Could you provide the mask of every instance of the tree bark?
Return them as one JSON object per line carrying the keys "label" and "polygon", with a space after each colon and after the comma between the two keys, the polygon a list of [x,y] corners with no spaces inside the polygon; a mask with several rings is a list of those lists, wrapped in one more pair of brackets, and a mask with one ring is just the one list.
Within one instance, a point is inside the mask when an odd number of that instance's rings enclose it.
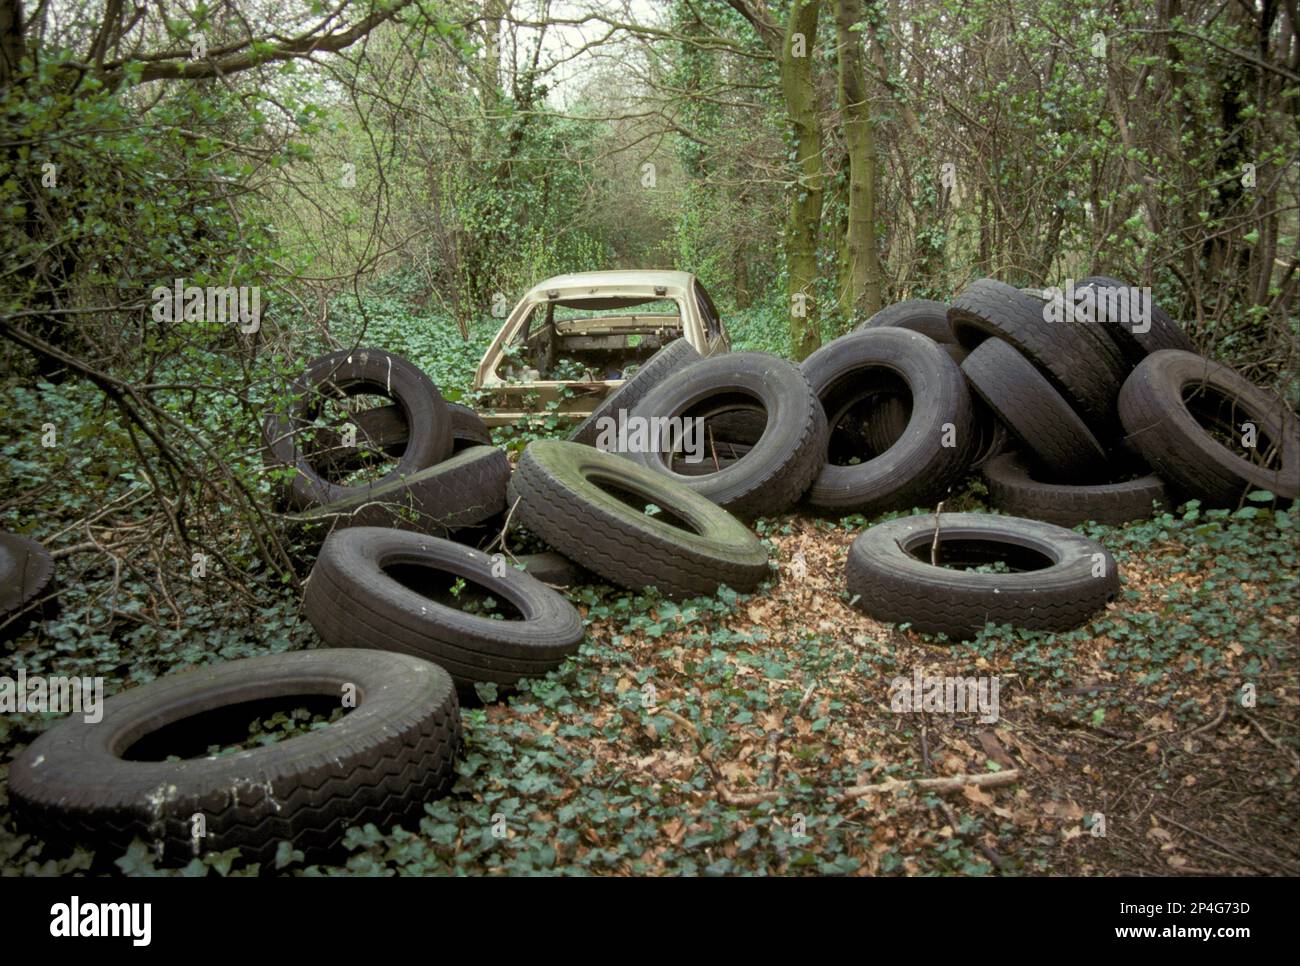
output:
{"label": "tree bark", "polygon": [[865,62],[861,35],[851,28],[865,21],[863,0],[835,0],[840,94],[843,132],[849,163],[848,213],[844,249],[846,264],[846,284],[840,295],[842,312],[851,325],[880,309],[882,300],[883,271],[879,260],[875,227],[877,162],[873,128],[865,81]]}
{"label": "tree bark", "polygon": [[797,182],[788,217],[785,234],[788,305],[792,351],[796,360],[802,360],[820,346],[819,314],[814,291],[817,275],[817,256],[825,177],[822,159],[822,145],[812,67],[820,0],[794,0],[787,25],[781,56],[782,87],[792,131],[797,172]]}
{"label": "tree bark", "polygon": [[0,0],[0,87],[7,87],[19,73],[24,47],[24,20],[21,0]]}

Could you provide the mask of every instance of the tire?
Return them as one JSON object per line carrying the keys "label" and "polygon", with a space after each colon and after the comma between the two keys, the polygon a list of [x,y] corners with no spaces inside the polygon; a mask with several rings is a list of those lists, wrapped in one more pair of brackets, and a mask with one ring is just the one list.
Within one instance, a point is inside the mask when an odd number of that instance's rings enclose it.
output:
{"label": "tire", "polygon": [[680,483],[739,516],[752,517],[781,513],[800,499],[818,472],[826,447],[826,416],[799,367],[766,353],[742,351],[701,361],[670,376],[648,393],[631,414],[639,418],[699,416],[705,420],[760,405],[766,413],[765,429],[749,451],[734,463],[707,475],[692,475],[671,471],[657,446],[648,447],[656,451],[625,454],[631,461]]}
{"label": "tire", "polygon": [[697,477],[706,476],[730,468],[740,461],[740,457],[731,457],[719,455],[715,461],[711,455],[706,454],[705,459],[699,463],[682,462],[674,464],[674,472],[682,476],[691,477]]}
{"label": "tire", "polygon": [[57,611],[57,598],[54,592],[55,567],[53,559],[44,546],[33,540],[15,534],[0,532],[0,640],[9,640],[26,630],[34,620],[53,616]]}
{"label": "tire", "polygon": [[759,441],[766,429],[767,423],[766,413],[758,407],[726,411],[714,416],[706,421],[706,428],[717,445],[723,445],[744,447],[746,451]]}
{"label": "tire", "polygon": [[594,447],[600,431],[599,421],[606,416],[616,418],[620,409],[630,413],[637,406],[647,393],[669,376],[683,368],[698,362],[701,358],[697,350],[682,338],[678,338],[655,353],[628,379],[603,400],[570,434],[568,440]]}
{"label": "tire", "polygon": [[1011,515],[1044,521],[1065,527],[1074,527],[1089,521],[1115,526],[1152,517],[1155,506],[1164,506],[1167,502],[1164,484],[1156,475],[1149,473],[1118,482],[1083,486],[1042,481],[1036,476],[1030,461],[1015,453],[1007,453],[990,460],[983,468],[991,505],[1001,511]]}
{"label": "tire", "polygon": [[[407,445],[410,435],[400,406],[390,405],[358,412],[351,421],[357,426],[356,439],[366,447],[344,447],[341,433],[334,431],[317,432],[316,444],[311,455],[313,464],[322,472],[338,478],[375,461],[377,452],[392,457],[401,457]],[[460,404],[446,403],[451,420],[452,456],[474,446],[492,446],[490,430],[474,410]]]}
{"label": "tire", "polygon": [[[271,462],[293,467],[296,471],[286,490],[290,506],[302,510],[365,494],[384,484],[445,460],[452,451],[451,418],[435,385],[415,365],[393,354],[372,348],[335,352],[312,361],[294,386],[294,400],[287,415],[271,414],[264,424],[266,450]],[[368,391],[391,396],[401,408],[407,425],[418,428],[391,471],[380,478],[359,486],[341,486],[322,476],[297,441],[297,436],[307,430],[320,408],[322,394],[350,395]]]}
{"label": "tire", "polygon": [[976,435],[976,443],[969,466],[972,471],[980,470],[989,461],[1008,449],[1011,444],[1011,436],[1005,425],[976,393],[972,398],[975,413]]}
{"label": "tire", "polygon": [[[763,545],[738,519],[686,486],[625,459],[584,446],[556,441],[535,441],[526,448],[511,479],[509,497],[518,521],[549,545],[607,581],[636,590],[652,586],[673,597],[711,595],[724,584],[739,592],[753,591],[770,573]],[[597,485],[597,481],[660,507],[665,512],[653,517]]]}
{"label": "tire", "polygon": [[[1137,366],[1148,354],[1165,348],[1195,353],[1195,346],[1173,318],[1143,292],[1114,277],[1094,276],[1083,279],[1075,288],[1076,298],[1084,298],[1083,289],[1090,289],[1088,299],[1093,305],[1090,313],[1086,303],[1079,311],[1093,318],[1108,333],[1125,357],[1130,369]],[[1132,319],[1123,317],[1126,312],[1132,314],[1131,301],[1134,297],[1149,319],[1149,328],[1143,332],[1137,331]],[[1123,291],[1108,294],[1107,289]]]}
{"label": "tire", "polygon": [[[874,457],[884,453],[901,439],[910,420],[911,402],[910,397],[894,393],[882,393],[877,396],[866,417],[862,420],[861,433],[870,456]],[[842,428],[842,421],[835,429]]]}
{"label": "tire", "polygon": [[960,366],[969,355],[970,350],[956,343],[940,343],[941,347],[945,350],[956,364]]}
{"label": "tire", "polygon": [[536,579],[549,586],[568,587],[588,582],[592,578],[577,564],[560,554],[552,552],[521,555],[516,558],[516,563],[522,566],[525,572]]}
{"label": "tire", "polygon": [[490,430],[480,415],[471,408],[460,404],[448,403],[447,407],[451,417],[453,444],[453,455],[473,446],[483,445],[488,446],[493,445]]}
{"label": "tire", "polygon": [[[893,393],[880,394],[876,403],[867,414],[861,428],[861,435],[871,455],[878,455],[885,452],[902,437],[910,417],[910,398]],[[995,451],[1000,451],[1007,439],[1006,430],[977,395],[972,397],[975,437],[971,468],[976,468]],[[955,347],[944,345],[945,350]],[[962,359],[968,354],[963,351]],[[954,361],[960,363],[954,355]]]}
{"label": "tire", "polygon": [[[972,403],[960,370],[938,343],[919,333],[887,326],[855,332],[832,341],[806,358],[801,367],[828,414],[846,412],[846,404],[870,390],[882,376],[887,376],[912,396],[910,415],[902,434],[884,452],[857,465],[835,465],[824,463],[808,494],[808,502],[822,510],[871,514],[929,504],[943,497],[967,472],[974,434]],[[950,433],[955,433],[955,446],[943,445]]]}
{"label": "tire", "polygon": [[948,305],[937,301],[924,299],[910,299],[884,307],[859,326],[856,331],[880,327],[892,327],[908,329],[925,335],[939,343],[955,343],[956,339],[948,318]]}
{"label": "tire", "polygon": [[509,460],[503,450],[485,446],[474,446],[432,467],[372,488],[361,494],[288,516],[288,523],[294,527],[340,529],[359,526],[376,526],[415,531],[436,536],[444,536],[455,530],[480,524],[504,510],[506,489],[510,474]]}
{"label": "tire", "polygon": [[[202,852],[238,849],[251,861],[271,863],[282,840],[292,842],[310,864],[329,858],[349,826],[415,824],[424,813],[424,803],[449,791],[454,781],[454,760],[461,741],[458,702],[450,677],[435,665],[403,655],[360,650],[313,650],[222,663],[165,677],[109,698],[101,707],[104,718],[94,725],[75,715],[41,734],[11,766],[7,787],[19,826],[54,840],[89,844],[122,853],[136,836],[160,849],[164,862],[187,863],[198,850],[191,836],[193,815],[203,815],[207,827]],[[307,695],[342,697],[344,687],[351,684],[360,704],[329,726],[268,745],[220,757],[198,757],[180,761],[128,761],[122,756],[142,739],[186,718],[256,700]]]}
{"label": "tire", "polygon": [[1116,385],[1121,385],[1132,368],[1110,333],[1092,313],[1084,311],[1080,305],[1067,299],[1064,293],[1059,290],[1046,290],[1036,297],[1044,305],[1051,305],[1054,313],[1059,316],[1064,324],[1073,326],[1074,330],[1085,337],[1096,353],[1095,359],[1109,371],[1110,377]]}
{"label": "tire", "polygon": [[970,385],[994,414],[1052,473],[1091,480],[1104,467],[1106,456],[1104,449],[1083,421],[1031,362],[1009,344],[997,338],[990,338],[981,343],[964,362],[961,369]]}
{"label": "tire", "polygon": [[405,449],[409,435],[400,406],[390,405],[360,411],[344,422],[344,426],[350,422],[355,428],[356,445],[345,445],[343,431],[334,429],[318,430],[307,448],[307,458],[316,471],[333,482],[360,468],[382,461],[383,457],[400,457]]}
{"label": "tire", "polygon": [[994,279],[979,279],[954,299],[949,315],[957,341],[972,350],[989,337],[996,336],[1008,342],[1031,361],[1049,380],[1094,431],[1108,435],[1114,430],[1115,402],[1120,383],[1104,360],[1100,358],[1089,337],[1071,325],[1049,323],[1044,319],[1042,302]]}
{"label": "tire", "polygon": [[[325,543],[308,580],[302,608],[325,645],[395,651],[432,661],[449,672],[459,688],[479,682],[513,685],[523,677],[540,677],[559,666],[582,643],[583,621],[573,606],[556,592],[501,558],[446,540],[377,527],[361,527],[333,533]],[[459,578],[512,605],[523,618],[500,620],[471,613],[420,591],[430,573]],[[392,571],[399,566],[416,587],[403,583]]]}
{"label": "tire", "polygon": [[[947,542],[954,563],[986,563],[1009,555],[1019,563],[1048,564],[1041,569],[1009,573],[980,573],[929,564],[935,529],[935,517],[931,514],[895,519],[866,530],[851,545],[846,566],[847,585],[855,606],[875,619],[893,623],[907,623],[922,633],[943,633],[956,640],[972,636],[989,622],[1039,630],[1069,630],[1084,623],[1115,597],[1119,589],[1118,569],[1112,556],[1100,544],[1059,526],[1020,518],[976,513],[953,513],[940,516],[940,554]],[[1101,563],[1101,576],[1092,576],[1097,563]]]}
{"label": "tire", "polygon": [[[1252,490],[1264,490],[1287,502],[1300,497],[1300,422],[1282,399],[1255,386],[1233,370],[1193,353],[1163,348],[1145,357],[1125,383],[1119,398],[1119,412],[1129,441],[1142,457],[1179,495],[1201,499],[1207,506],[1236,507]],[[1231,448],[1215,439],[1202,423],[1218,426],[1240,444],[1247,421],[1257,427],[1257,453],[1266,454],[1271,446],[1277,451],[1270,467],[1243,457],[1243,446]]]}

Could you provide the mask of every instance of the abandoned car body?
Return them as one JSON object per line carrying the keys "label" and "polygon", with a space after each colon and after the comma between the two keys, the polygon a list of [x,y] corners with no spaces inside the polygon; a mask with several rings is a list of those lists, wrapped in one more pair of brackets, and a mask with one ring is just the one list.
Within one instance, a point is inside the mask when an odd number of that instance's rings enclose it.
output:
{"label": "abandoned car body", "polygon": [[481,417],[490,426],[506,425],[552,410],[575,423],[588,415],[640,365],[671,341],[682,337],[704,357],[730,350],[730,342],[711,298],[693,274],[676,271],[627,270],[569,274],[546,279],[527,292],[507,318],[478,367],[473,384]]}

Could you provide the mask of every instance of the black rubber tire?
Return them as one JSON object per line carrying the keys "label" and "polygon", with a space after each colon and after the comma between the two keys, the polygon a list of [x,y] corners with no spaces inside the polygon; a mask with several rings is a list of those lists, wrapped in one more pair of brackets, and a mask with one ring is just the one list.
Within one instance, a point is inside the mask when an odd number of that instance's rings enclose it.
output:
{"label": "black rubber tire", "polygon": [[957,341],[948,318],[948,304],[926,299],[910,299],[884,307],[857,327],[857,331],[870,328],[885,327],[896,327],[918,332],[940,343],[953,343]]}
{"label": "black rubber tire", "polygon": [[719,455],[715,461],[713,457],[706,453],[705,459],[699,463],[680,462],[674,464],[674,473],[680,475],[688,477],[705,476],[727,469],[739,462],[741,456],[727,456]]}
{"label": "black rubber tire", "polygon": [[[400,457],[406,446],[409,434],[400,406],[388,405],[358,412],[343,423],[339,429],[317,430],[305,455],[317,472],[334,482],[360,468],[380,462],[386,457]],[[343,430],[349,421],[355,426],[356,445],[346,446],[343,441]]]}
{"label": "black rubber tire", "polygon": [[[356,414],[351,421],[356,425],[357,447],[343,447],[341,432],[318,432],[310,459],[319,472],[336,478],[380,460],[383,456],[400,457],[407,446],[409,435],[404,416],[399,406],[391,405],[365,410]],[[446,403],[452,429],[452,456],[474,446],[492,446],[490,431],[482,419],[474,410],[460,404]]]}
{"label": "black rubber tire", "polygon": [[[1120,588],[1116,562],[1105,548],[1075,532],[1047,523],[991,514],[957,513],[940,515],[940,560],[945,542],[962,555],[955,563],[991,562],[1009,553],[1051,562],[1049,566],[1025,572],[979,573],[929,564],[935,529],[933,513],[891,520],[862,532],[850,547],[846,566],[847,586],[853,605],[879,621],[910,624],[917,632],[945,634],[958,640],[972,636],[989,622],[1039,630],[1069,630],[1084,623],[1114,598]],[[1093,577],[1096,564],[1101,563],[1101,574]]]}
{"label": "black rubber tire", "polygon": [[958,366],[969,356],[971,350],[955,342],[953,343],[940,343],[941,346],[949,355]]}
{"label": "black rubber tire", "polygon": [[880,393],[862,423],[861,433],[871,455],[881,455],[898,442],[906,430],[910,417],[911,398],[895,393]]}
{"label": "black rubber tire", "polygon": [[470,407],[454,403],[448,403],[447,407],[451,417],[453,444],[453,455],[473,446],[483,445],[488,446],[493,444],[490,430],[480,415]]}
{"label": "black rubber tire", "polygon": [[745,447],[745,452],[760,440],[767,426],[767,415],[760,407],[728,410],[706,420],[706,430],[710,433],[715,445],[741,446]]}
{"label": "black rubber tire", "polygon": [[445,536],[455,530],[480,524],[504,510],[506,489],[510,474],[509,460],[503,450],[487,446],[474,446],[426,469],[372,488],[362,494],[287,516],[286,520],[292,527],[338,529],[359,526],[378,526],[415,531],[436,536]]}
{"label": "black rubber tire", "polygon": [[[509,498],[517,521],[556,550],[608,581],[635,590],[653,586],[669,596],[713,595],[722,584],[741,592],[753,591],[769,574],[767,555],[759,540],[735,517],[684,485],[623,458],[580,445],[555,441],[535,441],[526,448],[512,477]],[[596,485],[598,480],[653,504],[694,529],[680,528],[662,518],[646,514]]]}
{"label": "black rubber tire", "polygon": [[[165,677],[106,699],[101,722],[90,724],[77,714],[42,733],[9,768],[8,791],[19,827],[53,840],[83,843],[120,855],[136,837],[161,849],[164,863],[185,863],[194,857],[193,815],[203,815],[207,836],[196,841],[202,853],[239,848],[248,860],[271,863],[280,841],[290,841],[312,864],[332,857],[347,828],[372,823],[385,830],[396,824],[412,826],[424,815],[424,803],[449,791],[455,779],[454,762],[460,743],[459,703],[449,675],[431,663],[399,654],[353,650],[312,650],[221,663]],[[357,706],[336,723],[273,744],[227,755],[176,761],[129,761],[122,758],[139,740],[185,718],[257,700],[308,695],[343,697],[344,685],[354,685]]]}
{"label": "black rubber tire", "polygon": [[1096,353],[1095,359],[1105,366],[1116,385],[1121,385],[1132,368],[1109,332],[1093,314],[1084,311],[1077,303],[1067,300],[1063,291],[1053,289],[1043,291],[1037,298],[1044,305],[1051,305],[1053,314],[1061,319],[1060,324],[1071,326],[1085,337]]}
{"label": "black rubber tire", "polygon": [[1110,367],[1100,358],[1089,337],[1072,325],[1047,323],[1043,315],[1043,302],[999,281],[985,278],[975,281],[954,300],[949,315],[957,341],[972,350],[990,336],[1001,337],[1028,358],[1052,383],[1094,431],[1109,435],[1114,429],[1115,401],[1120,385]]}
{"label": "black rubber tire", "polygon": [[[432,661],[447,670],[460,688],[484,681],[511,686],[521,678],[542,676],[557,667],[580,646],[583,636],[582,618],[568,601],[533,577],[483,552],[451,541],[378,527],[360,527],[334,533],[325,542],[308,581],[303,603],[304,612],[326,646],[371,648],[401,652]],[[385,571],[393,566],[414,567],[465,579],[514,606],[523,620],[500,620],[469,613],[412,589]]]}
{"label": "black rubber tire", "polygon": [[54,590],[55,566],[52,557],[43,545],[28,538],[0,531],[0,640],[9,640],[28,629],[33,621],[52,616],[57,612],[57,597]]}
{"label": "black rubber tire", "polygon": [[[451,418],[436,386],[416,366],[402,358],[375,348],[338,351],[312,361],[302,376],[294,383],[294,399],[287,414],[269,414],[264,425],[265,449],[271,463],[294,467],[296,472],[285,490],[291,507],[301,510],[361,495],[400,477],[427,468],[447,458],[452,452]],[[344,486],[331,482],[321,474],[295,439],[316,416],[323,394],[349,395],[365,390],[391,396],[401,408],[407,426],[418,427],[390,473],[363,485]]]}
{"label": "black rubber tire", "polygon": [[970,463],[971,472],[979,470],[990,460],[1001,454],[1011,446],[1012,440],[1011,434],[1004,424],[977,394],[973,394],[972,401],[975,412],[976,442]]}
{"label": "black rubber tire", "polygon": [[1070,527],[1089,521],[1115,526],[1151,517],[1156,506],[1164,506],[1168,503],[1164,484],[1157,475],[1149,473],[1118,482],[1083,485],[1048,482],[1038,479],[1031,461],[1016,453],[1005,453],[987,462],[982,469],[991,505],[1004,513]]}
{"label": "black rubber tire", "polygon": [[[1184,497],[1194,497],[1213,507],[1237,507],[1251,490],[1266,490],[1286,502],[1300,497],[1300,421],[1281,398],[1259,388],[1229,368],[1190,352],[1166,349],[1151,353],[1139,364],[1124,385],[1119,398],[1119,411],[1129,442],[1165,482]],[[1261,453],[1267,440],[1278,450],[1273,469],[1255,463],[1219,442],[1205,429],[1188,404],[1194,405],[1200,417],[1222,424],[1240,442],[1243,422],[1251,422],[1257,427]]]}
{"label": "black rubber tire", "polygon": [[514,562],[523,567],[524,571],[536,579],[549,586],[568,587],[591,582],[594,578],[579,565],[558,553],[552,552],[540,552],[542,553],[519,555]]}
{"label": "black rubber tire", "polygon": [[697,350],[683,338],[678,338],[655,353],[628,379],[604,399],[569,435],[569,441],[594,447],[600,431],[599,421],[604,417],[616,418],[620,409],[630,413],[634,410],[647,393],[669,376],[684,368],[700,361],[701,357]]}
{"label": "black rubber tire", "polygon": [[963,363],[961,369],[973,390],[981,397],[993,413],[1052,473],[1091,480],[1104,469],[1106,451],[1084,422],[1032,363],[1007,342],[991,337],[981,343]]}
{"label": "black rubber tire", "polygon": [[[1108,334],[1124,355],[1131,370],[1152,352],[1167,349],[1195,352],[1194,345],[1176,321],[1151,298],[1148,307],[1145,293],[1130,286],[1118,278],[1106,276],[1091,276],[1080,281],[1075,287],[1076,297],[1085,288],[1111,288],[1124,290],[1126,297],[1142,299],[1137,304],[1148,308],[1150,326],[1146,332],[1138,332],[1130,322],[1107,311],[1109,300],[1098,301],[1094,295],[1094,311],[1090,314]],[[1121,313],[1125,303],[1121,303]]]}
{"label": "black rubber tire", "polygon": [[[662,452],[625,453],[632,462],[665,475],[738,515],[749,517],[778,514],[798,502],[815,478],[826,450],[826,415],[799,367],[768,353],[742,352],[717,356],[697,363],[668,377],[644,397],[631,414],[636,418],[681,417],[693,411],[708,421],[710,405],[719,413],[761,405],[767,415],[765,429],[747,454],[732,464],[707,475],[690,475],[669,470]],[[738,408],[738,397],[747,402]]]}
{"label": "black rubber tire", "polygon": [[[881,394],[878,405],[870,411],[863,427],[863,435],[870,452],[878,455],[886,451],[898,441],[906,429],[910,413],[910,401],[896,394]],[[990,458],[1005,449],[1010,438],[1004,425],[997,419],[978,395],[972,395],[975,445],[972,450],[970,469],[977,469]]]}
{"label": "black rubber tire", "polygon": [[[888,327],[856,331],[826,344],[802,362],[802,370],[828,413],[845,411],[845,403],[870,389],[874,372],[886,372],[902,381],[912,395],[910,416],[901,437],[883,453],[856,465],[841,466],[824,463],[808,494],[808,502],[822,510],[872,515],[890,510],[930,505],[942,497],[966,474],[974,441],[972,402],[960,370],[938,343],[914,331]],[[955,433],[955,446],[943,446],[949,423]]]}

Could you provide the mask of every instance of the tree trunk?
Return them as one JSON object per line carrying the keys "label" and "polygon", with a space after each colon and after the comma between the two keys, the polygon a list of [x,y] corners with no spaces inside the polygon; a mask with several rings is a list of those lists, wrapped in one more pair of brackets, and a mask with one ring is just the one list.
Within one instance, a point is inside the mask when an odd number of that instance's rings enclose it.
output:
{"label": "tree trunk", "polygon": [[835,0],[842,124],[850,169],[845,242],[847,290],[841,292],[841,304],[850,328],[858,321],[879,310],[882,301],[883,273],[878,254],[875,226],[877,160],[865,80],[865,64],[861,34],[850,28],[865,21],[863,0]]}
{"label": "tree trunk", "polygon": [[0,0],[0,87],[7,87],[19,73],[22,56],[24,52],[24,20],[21,0]]}
{"label": "tree trunk", "polygon": [[785,243],[788,279],[789,313],[792,350],[796,360],[802,360],[820,345],[819,314],[814,291],[817,274],[817,255],[824,186],[821,133],[816,105],[812,66],[820,0],[794,0],[787,25],[781,57],[782,88],[792,129],[798,181],[787,220]]}

